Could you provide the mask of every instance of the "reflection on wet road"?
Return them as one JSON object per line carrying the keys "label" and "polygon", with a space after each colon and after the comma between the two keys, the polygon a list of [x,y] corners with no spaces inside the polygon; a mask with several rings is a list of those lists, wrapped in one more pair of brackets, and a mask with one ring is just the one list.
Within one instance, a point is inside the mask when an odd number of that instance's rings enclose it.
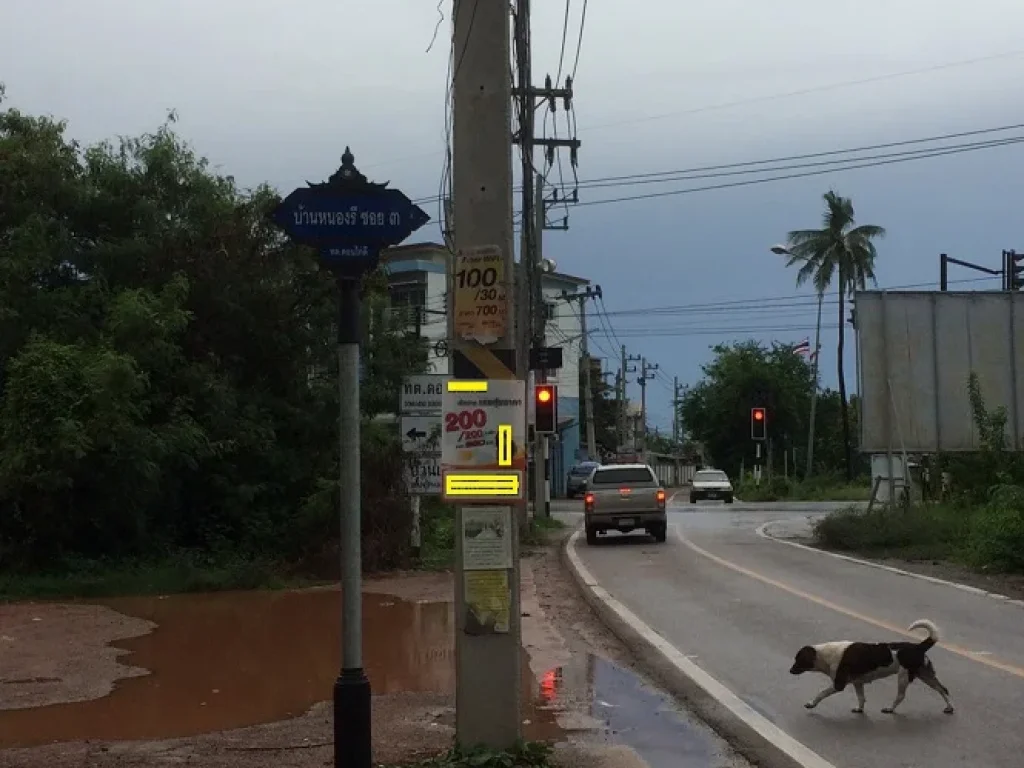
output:
{"label": "reflection on wet road", "polygon": [[572,709],[572,701],[583,701],[591,716],[600,724],[601,741],[632,747],[651,768],[678,768],[689,765],[701,766],[716,765],[723,756],[719,741],[709,729],[681,713],[670,697],[649,687],[632,672],[599,657],[587,654],[574,656],[572,664],[551,670],[541,677],[540,698],[554,708]]}

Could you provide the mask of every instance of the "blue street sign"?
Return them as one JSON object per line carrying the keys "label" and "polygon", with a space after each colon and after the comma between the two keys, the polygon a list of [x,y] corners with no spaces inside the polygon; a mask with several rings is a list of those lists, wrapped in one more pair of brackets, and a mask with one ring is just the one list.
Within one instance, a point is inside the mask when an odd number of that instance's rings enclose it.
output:
{"label": "blue street sign", "polygon": [[[430,220],[429,216],[398,189],[383,189],[378,192],[349,193],[343,190],[320,187],[297,188],[285,198],[272,214],[272,219],[296,242],[323,248],[347,246],[362,246],[379,249],[398,244]],[[346,255],[340,252],[334,258],[342,259]]]}

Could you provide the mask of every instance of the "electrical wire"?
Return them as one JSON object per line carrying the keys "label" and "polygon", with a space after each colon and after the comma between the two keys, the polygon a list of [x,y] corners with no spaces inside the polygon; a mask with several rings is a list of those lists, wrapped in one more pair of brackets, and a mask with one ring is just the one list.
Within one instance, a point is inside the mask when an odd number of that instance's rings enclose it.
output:
{"label": "electrical wire", "polygon": [[675,196],[724,189],[756,185],[800,178],[824,175],[836,172],[884,166],[950,155],[956,155],[1020,143],[1024,140],[1024,136],[1016,139],[997,142],[987,142],[972,146],[947,150],[937,150],[925,154],[907,153],[909,156],[842,165],[823,169],[800,172],[696,187],[578,202],[577,206],[591,206]]}
{"label": "electrical wire", "polygon": [[561,41],[558,67],[555,81],[556,87],[561,80],[567,44],[569,20],[571,8],[571,0],[566,0]]}
{"label": "electrical wire", "polygon": [[580,25],[576,50],[571,75],[572,80],[575,84],[577,70],[579,62],[585,28],[588,0],[583,0]]}
{"label": "electrical wire", "polygon": [[[1024,49],[1020,49],[982,57],[947,62],[923,68],[893,72],[865,79],[841,81],[793,91],[769,94],[717,104],[707,105],[683,111],[643,116],[615,122],[593,125],[585,128],[584,132],[625,125],[720,110],[775,100],[795,97],[900,78],[1012,58],[1024,56]],[[439,153],[433,151],[398,158],[365,166],[365,169],[402,162],[432,157]],[[586,0],[584,0],[584,14],[586,10]],[[582,39],[582,26],[580,35]]]}
{"label": "electrical wire", "polygon": [[[905,155],[911,157],[918,154],[945,150],[950,147],[932,147],[908,151],[904,153],[877,154],[879,150],[918,145],[1024,129],[1024,123],[1000,126],[862,146],[817,152],[774,157],[766,159],[690,167],[668,170],[609,176],[580,180],[579,187],[586,188],[616,186],[615,181],[624,186],[643,180],[662,177],[717,178],[713,175],[696,175],[720,170],[723,176],[728,176],[729,171],[760,166],[769,166],[841,155],[875,152],[876,154],[866,157],[837,159],[832,162],[838,165],[866,160]],[[951,147],[961,149],[986,148],[1024,140],[1024,136],[1013,136],[1008,138],[991,139],[984,142],[969,142]],[[762,173],[788,169],[788,167],[775,168],[761,168]],[[432,197],[415,200],[419,204],[432,201]]]}

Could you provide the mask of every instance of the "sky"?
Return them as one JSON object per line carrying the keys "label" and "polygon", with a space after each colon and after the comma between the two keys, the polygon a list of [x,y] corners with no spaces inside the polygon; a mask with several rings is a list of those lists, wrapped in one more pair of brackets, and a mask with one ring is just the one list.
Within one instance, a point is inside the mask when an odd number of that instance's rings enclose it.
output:
{"label": "sky", "polygon": [[[179,132],[218,169],[248,187],[266,181],[283,191],[328,176],[349,144],[362,171],[419,199],[437,194],[444,149],[444,101],[450,41],[450,0],[306,0],[301,4],[246,0],[5,0],[0,6],[0,74],[11,106],[69,120],[69,134],[86,143],[154,130],[174,108]],[[574,91],[580,180],[752,162],[1023,124],[1018,88],[1024,69],[1024,4],[1016,0],[980,0],[937,7],[926,0],[849,0],[845,2],[720,0],[702,6],[675,0],[592,1],[587,4]],[[793,271],[768,249],[793,229],[820,227],[823,194],[831,188],[854,201],[858,221],[886,227],[877,264],[879,286],[937,287],[939,252],[998,268],[1001,249],[1024,248],[1018,232],[1024,187],[1019,144],[844,171],[803,163],[798,170],[738,174],[751,168],[698,172],[705,177],[666,183],[580,188],[580,205],[569,208],[569,230],[545,232],[544,252],[563,270],[602,285],[608,333],[595,334],[592,354],[612,355],[620,344],[660,366],[648,390],[649,422],[668,429],[673,376],[685,385],[698,381],[713,344],[749,339],[792,344],[814,334],[816,302],[809,288],[796,289]],[[559,70],[566,0],[533,1],[533,68],[536,83]],[[836,387],[837,307],[826,299],[822,333],[822,384]],[[584,0],[569,0],[563,76],[575,59]],[[954,268],[952,290],[998,289],[998,279]],[[1023,128],[948,140],[948,145],[1024,136]],[[700,188],[811,171],[819,175],[711,189]],[[690,189],[695,191],[633,201],[599,202],[625,196]],[[846,357],[848,389],[856,391],[855,356],[850,343]],[[935,145],[916,144],[853,155],[874,157]],[[436,219],[409,241],[439,239]],[[573,184],[566,153],[561,176],[567,193]],[[558,136],[567,136],[564,112],[558,112]],[[562,186],[557,165],[547,179]]]}

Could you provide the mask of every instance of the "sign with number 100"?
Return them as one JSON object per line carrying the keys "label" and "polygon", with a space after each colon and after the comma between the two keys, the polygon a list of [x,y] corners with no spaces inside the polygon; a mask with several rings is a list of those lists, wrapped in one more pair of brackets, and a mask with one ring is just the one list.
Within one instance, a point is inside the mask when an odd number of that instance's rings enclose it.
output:
{"label": "sign with number 100", "polygon": [[452,280],[453,284],[455,333],[458,338],[484,343],[492,343],[508,333],[508,304],[504,257],[500,248],[484,247],[466,252],[460,252],[456,257]]}

